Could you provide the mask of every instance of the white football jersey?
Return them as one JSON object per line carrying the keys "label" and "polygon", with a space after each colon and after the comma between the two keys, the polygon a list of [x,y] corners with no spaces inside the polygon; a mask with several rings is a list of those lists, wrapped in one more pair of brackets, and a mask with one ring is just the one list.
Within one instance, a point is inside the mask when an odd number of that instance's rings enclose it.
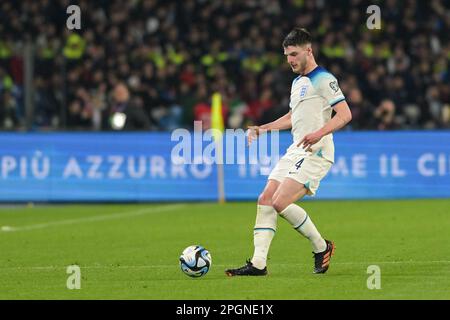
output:
{"label": "white football jersey", "polygon": [[[329,72],[318,65],[314,70],[305,75],[301,75],[294,79],[291,89],[290,106],[292,127],[291,132],[293,136],[293,144],[288,148],[288,152],[292,152],[302,154],[306,153],[301,146],[296,146],[303,137],[320,129],[331,119],[332,111],[332,107],[345,99],[343,94],[338,85],[338,80]],[[312,153],[316,153],[320,156],[334,163],[334,146],[332,134],[328,134],[311,147]]]}

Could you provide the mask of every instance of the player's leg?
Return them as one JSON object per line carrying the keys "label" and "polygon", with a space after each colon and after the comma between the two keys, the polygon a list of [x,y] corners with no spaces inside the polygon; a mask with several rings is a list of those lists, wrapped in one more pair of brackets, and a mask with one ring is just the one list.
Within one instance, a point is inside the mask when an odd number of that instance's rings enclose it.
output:
{"label": "player's leg", "polygon": [[313,249],[315,262],[314,265],[314,273],[325,273],[328,269],[331,256],[334,252],[334,246],[333,242],[323,239],[313,222],[304,209],[294,203],[296,201],[300,199],[307,194],[314,195],[320,183],[320,181],[327,173],[331,167],[331,162],[315,155],[311,155],[298,162],[289,172],[288,176],[279,187],[276,192],[272,201],[272,205],[277,212],[293,226],[295,230],[310,240]]}
{"label": "player's leg", "polygon": [[294,203],[295,202],[307,194],[308,190],[304,185],[290,178],[286,178],[279,187],[273,199],[273,208],[279,213],[281,217],[288,221],[294,228],[296,230],[304,236],[310,241],[315,253],[321,252],[326,249],[326,243],[320,234],[309,216],[304,209]]}
{"label": "player's leg", "polygon": [[267,262],[267,257],[270,245],[276,231],[276,224],[278,215],[272,206],[272,200],[273,196],[281,182],[287,174],[289,169],[294,164],[293,160],[288,157],[284,156],[277,164],[269,176],[266,186],[258,199],[256,219],[254,229],[254,254],[252,259],[247,261],[245,266],[235,269],[229,269],[224,272],[229,276],[244,275],[263,275],[267,274],[267,270],[266,266]]}
{"label": "player's leg", "polygon": [[254,253],[251,261],[254,267],[260,269],[264,269],[267,264],[267,257],[271,243],[276,231],[278,213],[277,213],[272,206],[272,198],[281,182],[270,179],[258,199],[256,219],[254,227]]}
{"label": "player's leg", "polygon": [[267,270],[266,266],[267,262],[267,257],[270,245],[276,231],[276,226],[278,214],[271,205],[272,198],[280,183],[279,181],[270,178],[263,191],[260,195],[258,199],[256,219],[254,229],[254,253],[252,259],[247,261],[246,265],[242,267],[234,269],[229,269],[224,272],[229,276],[258,276],[267,274]]}

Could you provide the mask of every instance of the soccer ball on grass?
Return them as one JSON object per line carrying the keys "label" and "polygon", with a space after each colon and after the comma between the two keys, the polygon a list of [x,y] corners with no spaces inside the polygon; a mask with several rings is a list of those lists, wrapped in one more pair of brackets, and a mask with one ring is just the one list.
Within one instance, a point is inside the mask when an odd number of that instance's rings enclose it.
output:
{"label": "soccer ball on grass", "polygon": [[199,245],[193,245],[186,248],[182,253],[179,259],[180,263],[181,270],[187,275],[191,277],[199,277],[204,276],[208,272],[210,268],[212,263],[212,259],[210,254],[208,250],[203,247]]}

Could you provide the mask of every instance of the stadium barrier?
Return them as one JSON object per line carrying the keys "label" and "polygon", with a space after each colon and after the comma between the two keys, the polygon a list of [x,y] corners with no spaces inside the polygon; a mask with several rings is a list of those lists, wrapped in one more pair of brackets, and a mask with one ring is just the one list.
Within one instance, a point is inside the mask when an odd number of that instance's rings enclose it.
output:
{"label": "stadium barrier", "polygon": [[[183,163],[174,158],[174,151],[181,141],[170,133],[1,133],[0,138],[0,202],[102,201],[111,202],[132,201],[217,201],[217,166],[209,161],[200,161],[215,155],[209,139],[191,137],[192,149],[183,152],[192,152],[194,160],[198,160],[193,153],[196,149],[204,158],[192,163]],[[373,199],[406,198],[439,198],[450,197],[450,131],[403,132],[339,132],[334,135],[336,149],[335,163],[327,176],[322,182],[315,199]],[[269,146],[265,156],[259,157],[255,164],[250,148],[241,149],[237,143],[230,147],[225,141],[225,155],[233,149],[234,163],[224,165],[224,177],[225,195],[227,200],[255,200],[263,188],[274,162],[270,141],[271,137],[267,136]],[[273,150],[281,156],[292,141],[289,132],[281,132],[279,136],[279,151]],[[245,139],[243,132],[239,137]],[[177,154],[182,155],[178,147]]]}

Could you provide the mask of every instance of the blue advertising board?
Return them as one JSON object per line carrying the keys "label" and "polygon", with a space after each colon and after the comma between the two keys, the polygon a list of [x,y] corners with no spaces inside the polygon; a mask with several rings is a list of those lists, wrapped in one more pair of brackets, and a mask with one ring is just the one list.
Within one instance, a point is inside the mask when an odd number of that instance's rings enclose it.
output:
{"label": "blue advertising board", "polygon": [[[206,161],[175,162],[174,155],[183,155],[179,148],[181,139],[175,137],[170,133],[1,133],[0,138],[0,202],[57,201],[214,201],[218,198],[217,165]],[[322,182],[314,199],[375,199],[398,198],[437,198],[450,197],[450,131],[423,131],[419,132],[339,132],[334,135],[336,151],[334,165]],[[269,173],[275,162],[260,158],[254,164],[249,160],[252,156],[250,148],[239,149],[237,145],[231,146],[225,142],[224,152],[228,156],[232,151],[234,158],[224,164],[225,194],[227,200],[255,200],[264,187]],[[216,154],[209,141],[203,137],[197,139],[193,133],[188,139],[191,144],[190,151],[195,159],[195,149],[204,159]],[[290,132],[283,132],[276,137],[279,142],[278,150],[271,149],[271,137],[267,137],[268,147],[267,154],[281,156],[292,142]]]}

